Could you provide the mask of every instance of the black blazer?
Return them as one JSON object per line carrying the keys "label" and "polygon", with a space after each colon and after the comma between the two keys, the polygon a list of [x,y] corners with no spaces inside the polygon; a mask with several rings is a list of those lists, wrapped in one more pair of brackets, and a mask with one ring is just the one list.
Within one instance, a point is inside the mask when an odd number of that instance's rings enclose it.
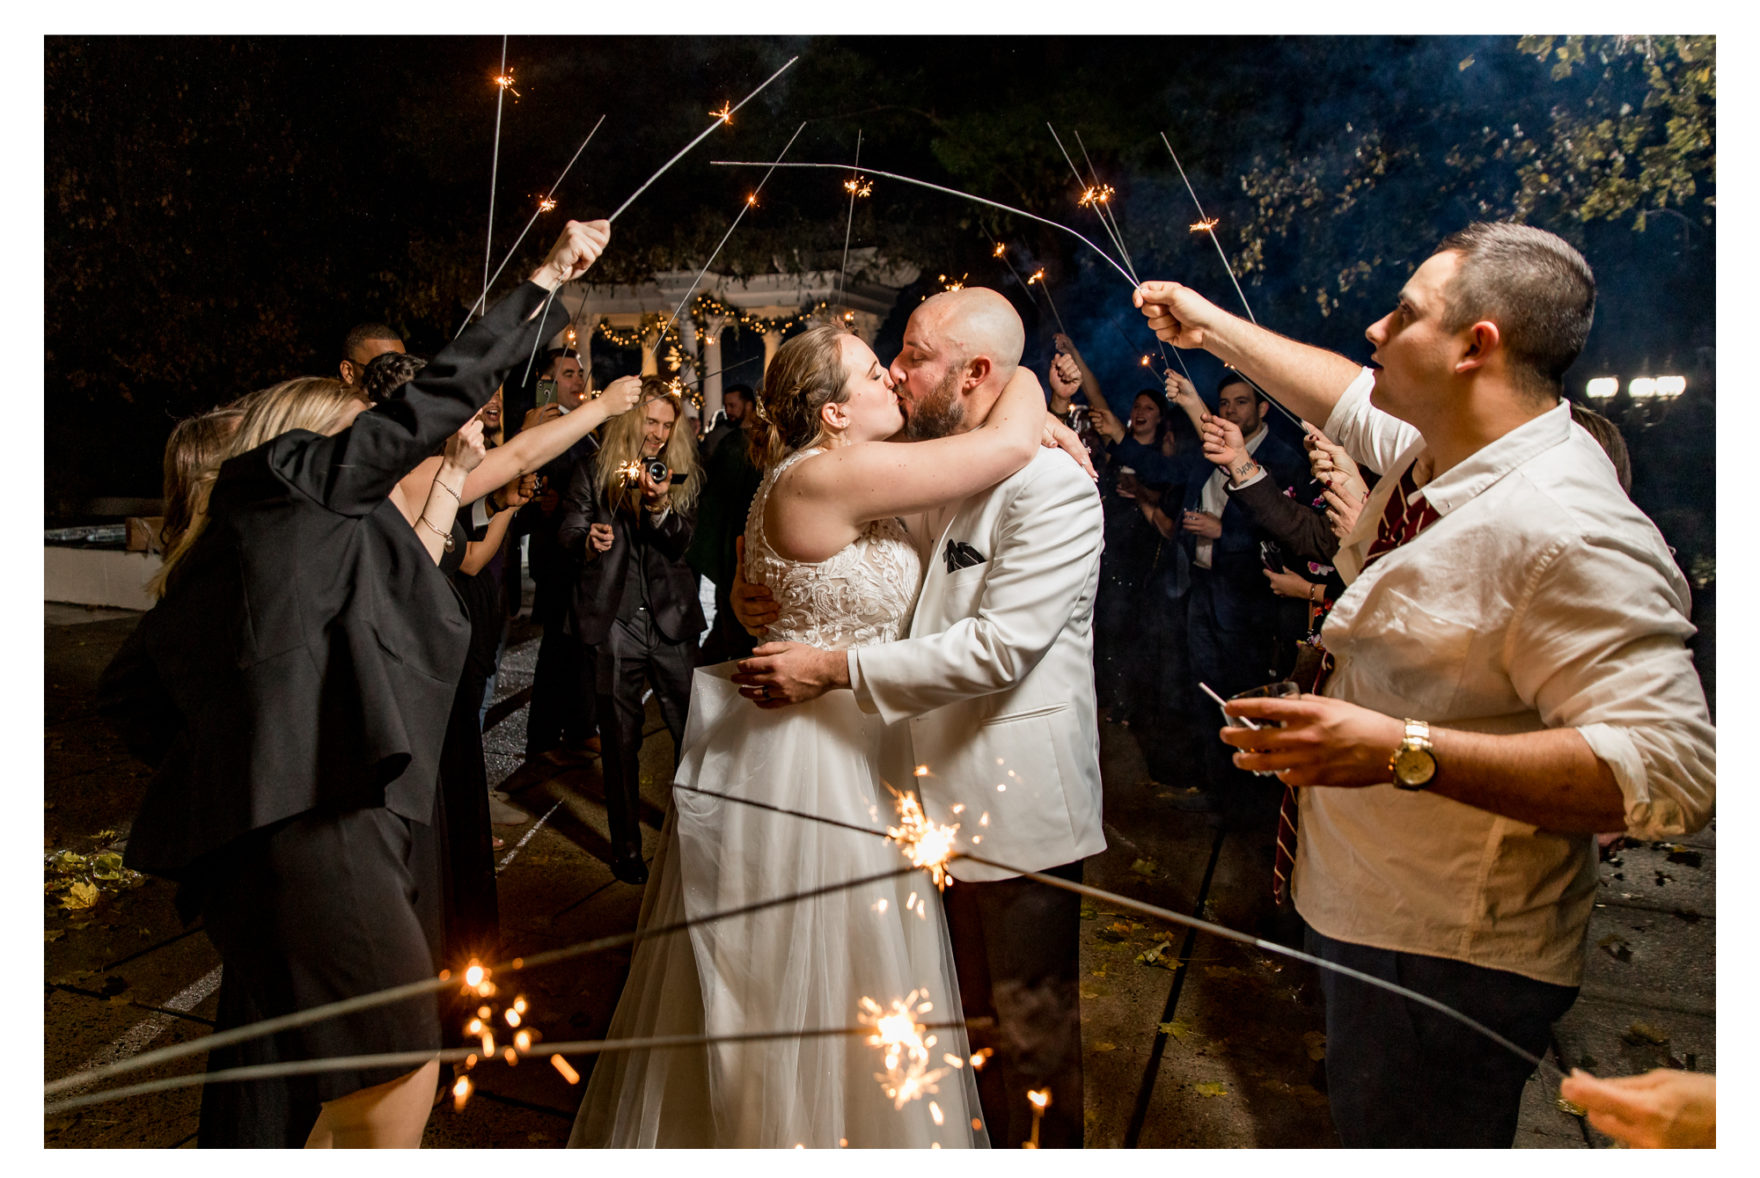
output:
{"label": "black blazer", "polygon": [[[562,504],[558,543],[578,565],[570,609],[575,633],[581,642],[594,645],[604,640],[616,616],[624,583],[629,574],[635,529],[639,529],[651,614],[658,629],[670,641],[694,640],[708,626],[699,601],[697,575],[684,560],[694,531],[694,516],[674,510],[659,521],[647,510],[614,512],[597,492],[596,471],[602,453],[592,461],[578,464]],[[600,554],[587,542],[591,523],[610,523],[615,534],[611,548]]]}
{"label": "black blazer", "polygon": [[1323,564],[1331,564],[1340,543],[1323,512],[1286,494],[1284,488],[1269,476],[1243,488],[1224,487],[1229,500],[1244,507],[1256,525],[1277,542],[1287,553],[1303,560]]}
{"label": "black blazer", "polygon": [[553,334],[567,315],[556,305],[545,327],[524,320],[545,299],[545,290],[528,282],[436,356],[397,398],[364,413],[334,438],[293,430],[223,464],[211,495],[208,525],[170,581],[165,598],[144,617],[101,679],[98,704],[134,753],[157,769],[130,836],[125,861],[137,869],[181,880],[203,856],[256,830],[326,804],[383,804],[407,819],[431,821],[438,755],[470,635],[460,598],[388,496],[395,484],[487,402],[507,370],[530,354],[534,331]]}

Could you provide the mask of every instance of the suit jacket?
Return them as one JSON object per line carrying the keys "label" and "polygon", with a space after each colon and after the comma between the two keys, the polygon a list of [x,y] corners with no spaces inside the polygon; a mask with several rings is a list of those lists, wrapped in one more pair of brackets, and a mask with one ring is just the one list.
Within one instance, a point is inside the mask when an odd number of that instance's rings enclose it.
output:
{"label": "suit jacket", "polygon": [[[631,575],[631,556],[637,549],[635,537],[641,538],[642,567],[648,586],[650,613],[658,629],[670,641],[694,640],[707,626],[698,595],[697,575],[684,560],[693,535],[694,516],[673,510],[660,519],[646,510],[614,512],[597,492],[598,455],[577,467],[562,504],[558,535],[559,546],[577,565],[570,606],[574,632],[582,642],[593,645],[603,641],[615,619],[626,579]],[[612,546],[601,554],[587,542],[592,523],[609,523],[614,533]]]}
{"label": "suit jacket", "polygon": [[99,710],[116,724],[130,749],[157,769],[129,839],[126,861],[137,869],[181,880],[200,858],[250,832],[330,803],[382,804],[412,821],[430,822],[439,749],[468,644],[468,621],[457,595],[389,496],[392,487],[487,401],[506,371],[530,352],[534,330],[558,331],[567,317],[558,306],[544,328],[524,320],[545,298],[542,288],[526,283],[446,348],[395,399],[364,413],[334,438],[293,430],[223,464],[211,495],[208,524],[156,607],[145,616],[99,682]]}
{"label": "suit jacket", "polygon": [[[1222,536],[1211,544],[1211,572],[1218,589],[1213,598],[1219,623],[1226,630],[1275,630],[1288,621],[1261,570],[1265,567],[1260,548],[1260,543],[1277,538],[1262,528],[1240,503],[1230,496],[1221,512]],[[1293,485],[1298,496],[1312,497],[1312,483],[1306,458],[1274,432],[1268,432],[1253,456],[1280,492]],[[1203,487],[1217,468],[1207,462],[1194,465],[1185,484],[1184,508],[1199,511]],[[1181,542],[1188,559],[1195,560],[1197,535],[1182,531]]]}
{"label": "suit jacket", "polygon": [[1242,506],[1258,528],[1276,541],[1285,552],[1306,561],[1329,565],[1340,545],[1324,513],[1316,510],[1306,502],[1292,497],[1270,476],[1242,488],[1224,487],[1229,500]]}
{"label": "suit jacket", "polygon": [[534,585],[533,616],[548,625],[558,622],[566,614],[574,583],[579,573],[579,562],[559,543],[558,532],[563,514],[560,498],[565,495],[577,470],[591,463],[600,443],[596,435],[588,434],[539,470],[548,486],[558,491],[559,502],[554,512],[546,515],[535,501],[520,508],[514,524],[518,533],[530,535],[529,556]]}
{"label": "suit jacket", "polygon": [[[960,823],[962,840],[978,837],[972,850],[1023,871],[1066,864],[1103,850],[1099,749],[1092,663],[1092,615],[1098,583],[1103,523],[1099,494],[1090,479],[1066,454],[1042,449],[1023,470],[962,504],[928,557],[929,568],[906,640],[850,650],[849,663],[858,703],[891,724],[906,722],[913,759],[928,772],[915,778],[927,816],[940,823]],[[956,859],[949,870],[959,880],[980,881],[1012,877],[1016,872]],[[950,541],[967,545],[985,560],[950,572],[945,555]]]}

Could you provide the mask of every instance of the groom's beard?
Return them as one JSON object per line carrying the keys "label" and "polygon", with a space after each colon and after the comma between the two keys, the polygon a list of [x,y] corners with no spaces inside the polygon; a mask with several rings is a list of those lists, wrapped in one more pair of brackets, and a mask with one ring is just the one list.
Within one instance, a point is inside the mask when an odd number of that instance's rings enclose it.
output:
{"label": "groom's beard", "polygon": [[952,367],[928,397],[913,404],[901,435],[908,440],[925,440],[945,437],[961,432],[965,418],[965,404],[957,394],[961,371]]}

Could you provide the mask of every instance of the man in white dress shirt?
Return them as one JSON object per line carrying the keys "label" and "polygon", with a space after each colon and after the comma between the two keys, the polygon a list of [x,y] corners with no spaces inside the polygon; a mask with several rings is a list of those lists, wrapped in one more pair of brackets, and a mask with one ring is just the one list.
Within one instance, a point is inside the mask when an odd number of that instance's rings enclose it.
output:
{"label": "man in white dress shirt", "polygon": [[[733,679],[763,707],[800,702],[835,689],[853,689],[859,706],[887,721],[895,784],[912,772],[928,819],[959,827],[960,846],[1006,867],[954,858],[945,903],[965,1014],[995,1018],[994,1058],[977,1079],[992,1145],[1017,1148],[1032,1135],[1035,1117],[1028,1091],[1049,1090],[1051,1104],[1037,1124],[1039,1147],[1080,1147],[1084,1136],[1078,984],[1079,896],[1019,875],[1030,870],[1080,882],[1083,858],[1103,850],[1098,734],[1093,678],[1091,625],[1103,531],[1102,508],[1091,476],[1058,449],[1042,449],[1021,472],[925,521],[925,578],[907,639],[842,652],[780,642],[759,646]],[[986,288],[933,295],[912,314],[891,373],[907,415],[905,437],[936,438],[980,426],[1019,364],[1024,338],[1019,317],[1004,297]],[[759,620],[735,594],[734,610],[748,627]]]}
{"label": "man in white dress shirt", "polygon": [[[1284,724],[1280,730],[1223,729],[1242,769],[1275,771],[1301,800],[1293,895],[1316,955],[1402,984],[1465,1012],[1539,1057],[1582,980],[1587,923],[1598,883],[1594,832],[1624,828],[1639,838],[1672,838],[1702,827],[1713,811],[1716,740],[1688,651],[1688,587],[1656,528],[1623,494],[1610,461],[1561,400],[1562,377],[1582,347],[1594,310],[1594,279],[1581,255],[1556,236],[1524,225],[1476,224],[1446,239],[1400,291],[1397,308],[1367,330],[1379,371],[1245,323],[1176,283],[1147,282],[1135,297],[1162,340],[1208,350],[1241,370],[1383,477],[1338,556],[1351,581],[1321,635],[1337,665],[1318,696],[1231,703],[1231,715]],[[1328,1087],[1335,1123],[1346,1146],[1509,1146],[1531,1064],[1443,1015],[1325,970]]]}

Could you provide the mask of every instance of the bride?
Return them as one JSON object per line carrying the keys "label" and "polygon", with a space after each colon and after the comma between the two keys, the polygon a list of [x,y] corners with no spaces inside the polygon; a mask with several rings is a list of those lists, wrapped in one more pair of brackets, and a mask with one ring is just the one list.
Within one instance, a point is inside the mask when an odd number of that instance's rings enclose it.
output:
{"label": "bride", "polygon": [[[897,846],[878,836],[898,821],[894,795],[879,775],[882,724],[842,691],[787,710],[761,710],[740,697],[730,663],[697,670],[673,799],[638,922],[642,930],[807,892],[815,895],[639,941],[607,1038],[781,1036],[607,1053],[594,1066],[570,1145],[618,1147],[986,1147],[971,1067],[966,1039],[939,895],[923,871],[838,887],[907,866]],[[747,576],[768,586],[781,611],[768,637],[837,649],[895,640],[907,625],[921,579],[921,557],[902,518],[963,499],[1013,474],[1031,459],[1046,421],[1043,394],[1031,372],[1019,368],[982,426],[947,438],[892,443],[905,421],[890,375],[862,340],[838,327],[821,325],[782,344],[769,366],[758,407],[770,426],[769,468],[749,511],[746,535]],[[910,999],[917,1023],[954,1023],[925,1032],[932,1093],[895,1102],[881,1050],[856,1034],[794,1034],[848,1027]],[[692,791],[692,787],[828,820],[824,822]]]}

